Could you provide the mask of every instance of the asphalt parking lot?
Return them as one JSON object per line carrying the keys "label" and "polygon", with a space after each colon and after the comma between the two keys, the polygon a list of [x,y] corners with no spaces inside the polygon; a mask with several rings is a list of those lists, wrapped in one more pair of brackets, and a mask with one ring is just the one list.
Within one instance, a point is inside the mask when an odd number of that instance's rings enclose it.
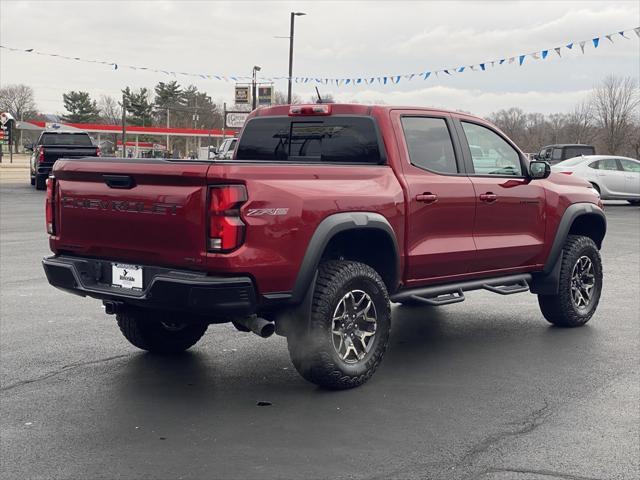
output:
{"label": "asphalt parking lot", "polygon": [[602,251],[606,283],[597,315],[586,327],[572,330],[553,328],[542,319],[534,295],[520,294],[505,298],[482,292],[470,293],[466,302],[446,307],[394,308],[391,341],[384,363],[370,382],[359,389],[341,392],[323,391],[301,379],[289,361],[284,338],[274,337],[264,340],[226,325],[211,326],[202,341],[187,353],[170,359],[151,355],[132,348],[120,334],[113,317],[104,315],[100,302],[62,293],[47,285],[39,260],[48,253],[43,214],[43,192],[35,192],[25,180],[6,177],[0,185],[0,279],[1,465],[3,479],[95,478],[366,479],[624,479],[640,479],[640,208],[620,203],[606,208],[610,228]]}

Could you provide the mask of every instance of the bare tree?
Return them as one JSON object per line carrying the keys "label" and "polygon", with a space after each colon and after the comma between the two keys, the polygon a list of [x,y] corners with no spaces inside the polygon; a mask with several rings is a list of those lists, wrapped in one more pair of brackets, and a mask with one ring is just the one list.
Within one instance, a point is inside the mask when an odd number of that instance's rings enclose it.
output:
{"label": "bare tree", "polygon": [[526,127],[526,116],[523,109],[513,107],[506,110],[500,110],[490,115],[489,119],[508,136],[518,143],[524,139]]}
{"label": "bare tree", "polygon": [[[9,112],[17,120],[21,121],[30,119],[37,115],[37,108],[35,102],[33,89],[29,86],[22,84],[11,84],[0,88],[0,111]],[[14,142],[14,151],[18,153],[18,147],[22,145],[23,141],[22,134],[22,130],[20,130],[20,138],[18,142]],[[13,132],[15,136],[15,128]]]}
{"label": "bare tree", "polygon": [[592,99],[595,119],[601,130],[602,141],[608,154],[618,154],[623,147],[640,103],[640,98],[638,92],[638,81],[629,77],[618,77],[610,74],[600,85],[594,89]]}
{"label": "bare tree", "polygon": [[100,112],[100,116],[102,121],[107,124],[118,124],[121,122],[122,112],[121,108],[117,100],[111,96],[106,95],[102,95],[98,103],[98,107]]}
{"label": "bare tree", "polygon": [[569,115],[566,127],[567,129],[567,135],[571,142],[579,143],[589,143],[593,142],[595,135],[595,129],[593,123],[593,105],[588,101],[583,101],[575,106],[573,110]]}

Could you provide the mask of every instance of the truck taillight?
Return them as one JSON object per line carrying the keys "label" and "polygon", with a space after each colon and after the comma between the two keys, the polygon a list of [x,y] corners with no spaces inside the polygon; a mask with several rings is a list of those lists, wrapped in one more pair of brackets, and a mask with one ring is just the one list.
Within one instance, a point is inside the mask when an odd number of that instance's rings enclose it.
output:
{"label": "truck taillight", "polygon": [[313,105],[295,105],[290,107],[289,112],[289,116],[314,115],[331,115],[331,104],[315,104]]}
{"label": "truck taillight", "polygon": [[50,176],[47,180],[47,185],[45,205],[46,226],[48,235],[55,235],[55,192],[56,182],[54,177]]}
{"label": "truck taillight", "polygon": [[45,147],[41,146],[39,148],[38,163],[40,163],[44,162],[45,159],[44,148]]}
{"label": "truck taillight", "polygon": [[227,252],[237,248],[244,242],[245,225],[240,216],[240,208],[247,200],[247,195],[246,188],[242,185],[223,185],[219,186],[212,186],[209,190],[209,217],[208,250],[216,252]]}

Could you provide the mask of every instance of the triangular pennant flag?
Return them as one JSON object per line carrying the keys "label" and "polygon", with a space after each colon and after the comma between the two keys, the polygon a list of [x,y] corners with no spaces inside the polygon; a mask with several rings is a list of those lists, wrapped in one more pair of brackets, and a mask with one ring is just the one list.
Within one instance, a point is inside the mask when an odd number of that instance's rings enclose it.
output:
{"label": "triangular pennant flag", "polygon": [[387,84],[388,78],[389,77],[384,76],[383,79],[385,85]]}
{"label": "triangular pennant flag", "polygon": [[495,61],[493,61],[490,62],[491,64],[492,69],[495,65]]}
{"label": "triangular pennant flag", "polygon": [[626,39],[629,39],[629,37],[626,37],[624,33],[626,32],[623,31],[619,31],[619,33],[618,31],[619,35]]}
{"label": "triangular pennant flag", "polygon": [[557,54],[560,58],[561,56],[561,47],[555,47],[554,50]]}
{"label": "triangular pennant flag", "polygon": [[445,71],[443,72],[449,75],[451,75],[451,74],[447,69],[442,70]]}
{"label": "triangular pennant flag", "polygon": [[640,27],[636,27],[634,30],[634,31],[639,38],[640,38]]}
{"label": "triangular pennant flag", "polygon": [[532,53],[531,55],[534,59],[539,60],[540,58],[537,52]]}
{"label": "triangular pennant flag", "polygon": [[479,64],[481,68],[482,71],[485,71],[485,65],[486,64],[482,63],[480,64]]}
{"label": "triangular pennant flag", "polygon": [[350,82],[351,84],[351,79],[346,79],[345,81],[345,85],[349,84]]}
{"label": "triangular pennant flag", "polygon": [[370,79],[369,83],[372,84],[374,83],[375,79],[376,78],[370,78]]}
{"label": "triangular pennant flag", "polygon": [[501,59],[499,62],[500,66],[501,65],[507,60],[505,59]]}
{"label": "triangular pennant flag", "polygon": [[568,44],[567,43],[566,48],[571,49],[572,49],[573,45],[574,45],[573,42]]}
{"label": "triangular pennant flag", "polygon": [[614,43],[612,36],[612,34],[605,35],[605,37],[612,43]]}
{"label": "triangular pennant flag", "polygon": [[580,41],[579,44],[582,52],[584,55],[584,50],[586,42],[587,41]]}
{"label": "triangular pennant flag", "polygon": [[423,75],[423,79],[426,80],[431,74],[431,72],[425,72]]}
{"label": "triangular pennant flag", "polygon": [[600,39],[597,36],[596,38],[593,38],[592,41],[595,49],[596,47],[597,49],[599,42]]}
{"label": "triangular pennant flag", "polygon": [[117,70],[118,68],[118,64],[114,63],[113,66],[114,66],[114,70]]}
{"label": "triangular pennant flag", "polygon": [[415,74],[413,72],[411,75],[410,73],[409,80],[412,80],[414,78]]}
{"label": "triangular pennant flag", "polygon": [[521,66],[523,63],[526,55],[520,55],[519,58],[519,65]]}
{"label": "triangular pennant flag", "polygon": [[435,71],[435,74],[438,79],[439,77],[439,71]]}
{"label": "triangular pennant flag", "polygon": [[475,71],[475,66],[473,65],[471,65],[470,68],[472,71]]}
{"label": "triangular pennant flag", "polygon": [[357,78],[356,81],[357,84],[359,84],[363,81],[362,80],[361,78]]}
{"label": "triangular pennant flag", "polygon": [[544,50],[540,53],[542,53],[542,59],[546,59],[546,58],[548,54],[548,50]]}
{"label": "triangular pennant flag", "polygon": [[465,67],[463,66],[461,67],[460,67],[456,70],[460,73],[462,73],[464,71]]}
{"label": "triangular pennant flag", "polygon": [[514,63],[515,59],[515,57],[511,57],[508,59],[508,63],[510,64]]}
{"label": "triangular pennant flag", "polygon": [[397,83],[395,84],[399,83],[401,77],[399,74],[397,77],[396,75],[393,79],[394,83]]}

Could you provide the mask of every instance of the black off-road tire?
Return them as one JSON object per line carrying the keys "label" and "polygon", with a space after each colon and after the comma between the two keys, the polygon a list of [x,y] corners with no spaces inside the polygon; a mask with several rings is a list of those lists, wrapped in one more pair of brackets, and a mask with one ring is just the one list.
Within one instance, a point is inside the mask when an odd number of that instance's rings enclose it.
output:
{"label": "black off-road tire", "polygon": [[47,176],[43,175],[36,175],[35,180],[35,186],[36,190],[45,190],[46,188],[46,184]]}
{"label": "black off-road tire", "polygon": [[140,349],[155,353],[172,354],[183,352],[197,343],[207,330],[208,324],[199,322],[192,322],[178,323],[179,327],[172,327],[172,322],[180,322],[179,314],[153,310],[137,309],[125,309],[116,314],[117,323],[124,337],[132,344]]}
{"label": "black off-road tire", "polygon": [[[382,359],[388,343],[390,328],[390,302],[386,286],[377,272],[366,264],[350,261],[328,261],[320,265],[313,295],[309,323],[302,326],[298,332],[288,335],[287,340],[290,357],[297,371],[307,380],[322,387],[330,389],[347,389],[362,385],[372,376]],[[341,299],[348,293],[355,290],[365,292],[370,298],[375,308],[376,320],[377,324],[371,346],[362,359],[354,363],[348,363],[341,358],[334,346],[332,330],[333,324],[333,315]]]}
{"label": "black off-road tire", "polygon": [[[577,235],[569,235],[563,248],[562,261],[560,272],[558,295],[538,295],[538,302],[543,315],[547,321],[559,327],[578,327],[586,324],[591,318],[595,312],[601,296],[603,278],[601,257],[596,245],[591,238]],[[572,275],[577,262],[581,257],[587,257],[591,262],[593,267],[594,285],[589,303],[584,307],[577,307],[572,295]]]}

